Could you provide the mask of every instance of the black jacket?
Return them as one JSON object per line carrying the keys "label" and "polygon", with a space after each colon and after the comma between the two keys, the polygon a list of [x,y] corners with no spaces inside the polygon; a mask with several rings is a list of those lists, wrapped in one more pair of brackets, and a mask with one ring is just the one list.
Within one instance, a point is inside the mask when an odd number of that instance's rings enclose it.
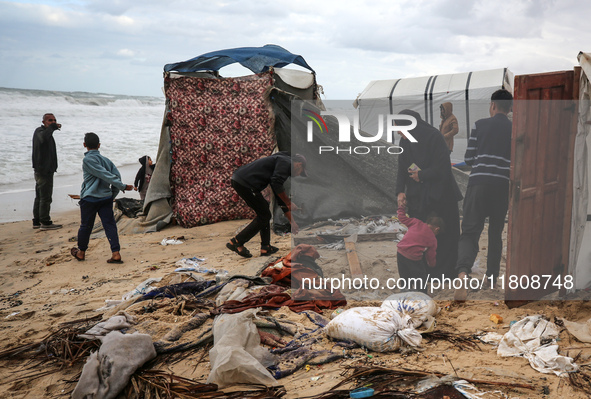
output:
{"label": "black jacket", "polygon": [[[417,212],[422,214],[426,213],[437,204],[442,202],[451,203],[459,201],[462,197],[452,173],[448,147],[443,137],[439,131],[422,120],[417,112],[409,111],[404,111],[400,113],[414,116],[417,120],[417,127],[410,132],[418,143],[411,143],[407,138],[401,138],[399,145],[404,149],[398,159],[398,171],[396,189],[396,194],[405,192],[409,203],[409,208],[415,208]],[[410,178],[408,168],[414,163],[421,169],[418,174],[421,181],[417,182]]]}
{"label": "black jacket", "polygon": [[57,123],[54,123],[46,127],[42,125],[35,130],[32,141],[32,166],[35,170],[36,173],[45,174],[54,174],[57,170],[58,164],[55,140],[53,137],[53,132],[58,129]]}
{"label": "black jacket", "polygon": [[[142,166],[141,167],[136,175],[134,182],[134,187],[138,187],[138,191],[141,191],[145,181],[145,177],[148,157],[144,156],[138,159],[138,160]],[[155,167],[155,163],[149,166],[153,171]]]}
{"label": "black jacket", "polygon": [[283,184],[291,175],[291,157],[288,152],[282,151],[274,154],[254,161],[237,169],[231,178],[238,183],[255,191],[261,191],[265,189],[267,185],[271,185],[273,191],[277,194],[284,192]]}

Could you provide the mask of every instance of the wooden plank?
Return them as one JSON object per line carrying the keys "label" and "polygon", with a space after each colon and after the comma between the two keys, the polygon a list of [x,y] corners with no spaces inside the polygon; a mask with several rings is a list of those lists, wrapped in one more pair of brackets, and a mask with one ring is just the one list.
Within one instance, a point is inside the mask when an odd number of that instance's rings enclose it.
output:
{"label": "wooden plank", "polygon": [[[349,236],[342,235],[328,235],[332,240],[324,240],[322,234],[312,236],[294,237],[293,241],[295,245],[303,244],[316,245],[324,244],[328,242],[333,242],[343,240]],[[397,239],[397,233],[376,233],[372,234],[357,234],[357,242],[380,241],[392,241]]]}
{"label": "wooden plank", "polygon": [[357,235],[352,235],[352,236],[345,238],[345,246],[347,253],[347,257],[349,264],[351,274],[353,278],[363,278],[363,276],[359,260],[356,249],[355,243],[357,240]]}

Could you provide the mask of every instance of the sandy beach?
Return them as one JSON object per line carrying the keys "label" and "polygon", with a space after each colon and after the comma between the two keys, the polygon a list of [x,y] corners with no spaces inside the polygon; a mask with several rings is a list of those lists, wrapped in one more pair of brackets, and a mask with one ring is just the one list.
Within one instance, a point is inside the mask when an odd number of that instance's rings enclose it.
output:
{"label": "sandy beach", "polygon": [[[174,281],[175,262],[188,256],[206,258],[205,267],[228,270],[232,274],[254,275],[268,260],[257,255],[250,259],[240,258],[225,248],[225,244],[246,221],[231,221],[189,229],[173,226],[156,233],[121,236],[123,265],[106,264],[110,254],[107,239],[92,239],[85,262],[78,262],[69,254],[78,229],[78,212],[73,210],[53,215],[65,228],[54,231],[33,230],[29,221],[3,223],[0,228],[0,328],[3,338],[0,351],[39,341],[68,322],[108,314],[95,311],[104,306],[106,300],[118,300],[148,278],[164,276],[164,281]],[[495,346],[479,343],[477,349],[461,350],[446,340],[423,340],[422,351],[408,354],[367,352],[361,348],[346,350],[346,357],[330,363],[305,367],[278,381],[287,390],[286,398],[306,397],[328,391],[345,377],[341,375],[347,366],[364,366],[419,370],[430,373],[450,374],[474,380],[531,385],[534,389],[512,388],[493,386],[483,389],[490,391],[500,390],[509,397],[584,398],[588,396],[570,386],[568,379],[534,371],[523,357],[505,358],[497,356]],[[542,314],[552,320],[557,316],[584,322],[591,317],[591,305],[584,301],[552,301],[534,302],[520,308],[508,309],[502,301],[469,301],[462,305],[455,305],[448,301],[437,301],[441,310],[436,317],[438,330],[454,333],[474,334],[485,331],[503,334],[508,331],[510,322],[529,315]],[[71,391],[84,363],[79,362],[49,375],[30,376],[45,369],[42,363],[30,369],[32,363],[21,360],[2,359],[0,375],[0,398],[54,398]],[[133,312],[156,341],[171,329],[190,318],[190,312],[173,312],[172,306],[150,314],[135,306]],[[160,364],[161,370],[204,383],[211,370],[206,349],[186,354],[182,361]],[[362,268],[380,267],[395,268],[395,246],[391,242],[357,243]],[[591,356],[591,345],[579,342],[564,330],[560,334],[561,353],[577,358],[577,364],[587,364]],[[346,251],[320,249],[321,258],[317,262],[322,268],[348,269]],[[282,308],[269,313],[274,316],[312,327],[306,317]],[[290,236],[275,236],[271,239],[283,255],[289,253],[291,246]],[[359,306],[379,306],[380,301],[349,301],[347,308]],[[162,246],[161,241],[166,238],[182,236],[182,244]],[[492,313],[501,315],[505,321],[497,325],[489,319]],[[334,343],[323,337],[318,344],[328,349],[334,348]],[[249,245],[252,251],[259,246],[256,238]],[[328,318],[332,310],[324,310],[324,316]]]}

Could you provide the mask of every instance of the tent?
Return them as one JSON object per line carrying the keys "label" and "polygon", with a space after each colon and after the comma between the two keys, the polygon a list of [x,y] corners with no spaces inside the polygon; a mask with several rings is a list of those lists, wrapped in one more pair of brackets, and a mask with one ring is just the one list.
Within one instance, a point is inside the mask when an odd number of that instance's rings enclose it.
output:
{"label": "tent", "polygon": [[[278,46],[269,45],[259,48],[242,48],[213,52],[182,62],[164,65],[164,87],[166,98],[165,116],[162,127],[156,167],[145,200],[143,225],[150,231],[159,230],[174,219],[185,228],[226,220],[252,217],[251,211],[230,187],[230,177],[237,167],[272,153],[276,147],[289,150],[289,141],[283,142],[275,132],[285,130],[285,121],[277,108],[278,92],[312,100],[317,99],[315,74],[302,57],[291,53]],[[252,71],[254,75],[232,78],[220,77],[218,70],[224,66],[238,62]],[[311,71],[309,72],[279,68],[293,62]]]}
{"label": "tent", "polygon": [[455,117],[457,117],[460,131],[455,140],[459,145],[452,155],[452,159],[463,161],[463,157],[466,146],[466,140],[457,140],[461,137],[467,139],[471,126],[478,119],[488,117],[489,106],[491,94],[498,89],[504,88],[513,93],[514,74],[506,68],[479,71],[389,80],[372,80],[357,98],[354,104],[359,109],[359,126],[361,130],[368,132],[377,132],[380,115],[394,114],[406,108],[411,109],[419,113],[423,119],[438,129],[440,123],[439,106],[445,102],[452,102]]}

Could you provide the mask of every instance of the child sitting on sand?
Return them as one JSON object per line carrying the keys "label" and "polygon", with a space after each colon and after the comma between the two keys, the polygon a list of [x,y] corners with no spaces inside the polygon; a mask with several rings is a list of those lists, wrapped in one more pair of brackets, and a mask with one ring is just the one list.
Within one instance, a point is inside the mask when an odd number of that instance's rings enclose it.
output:
{"label": "child sitting on sand", "polygon": [[[420,291],[426,293],[427,287],[428,267],[435,268],[437,243],[436,235],[443,231],[444,227],[443,219],[435,216],[428,218],[426,223],[418,219],[407,217],[405,206],[399,206],[397,213],[400,223],[404,224],[408,229],[403,238],[397,245],[397,262],[400,279],[406,280],[405,291]],[[400,288],[400,281],[398,285]]]}

